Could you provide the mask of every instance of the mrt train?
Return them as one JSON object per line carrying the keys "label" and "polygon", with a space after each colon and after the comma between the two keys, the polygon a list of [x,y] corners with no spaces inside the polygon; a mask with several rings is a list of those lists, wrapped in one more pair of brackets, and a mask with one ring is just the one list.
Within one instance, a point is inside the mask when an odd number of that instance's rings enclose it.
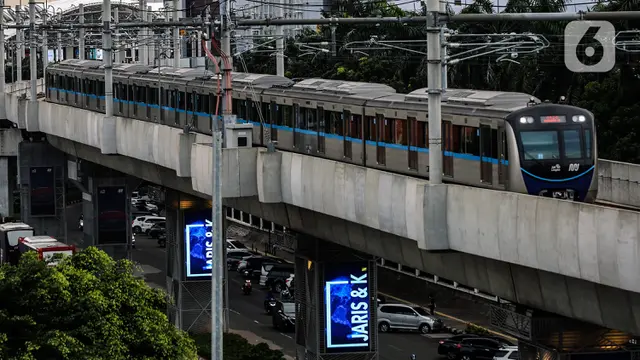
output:
{"label": "mrt train", "polygon": [[[254,145],[265,146],[271,142],[276,148],[427,179],[429,147],[427,89],[419,89],[407,94],[399,94],[391,87],[381,84],[312,78],[296,82],[281,76],[233,72],[232,76],[233,112],[239,121],[253,124]],[[589,111],[569,105],[543,102],[524,93],[452,89],[447,89],[442,98],[443,181],[451,183],[587,202],[595,201],[597,189],[597,156],[594,117]],[[202,69],[165,69],[136,64],[116,64],[113,69],[114,115],[183,128],[206,134],[211,134],[216,105],[217,75]],[[99,61],[70,59],[48,66],[46,80],[46,101],[104,113],[105,104],[103,63]]]}

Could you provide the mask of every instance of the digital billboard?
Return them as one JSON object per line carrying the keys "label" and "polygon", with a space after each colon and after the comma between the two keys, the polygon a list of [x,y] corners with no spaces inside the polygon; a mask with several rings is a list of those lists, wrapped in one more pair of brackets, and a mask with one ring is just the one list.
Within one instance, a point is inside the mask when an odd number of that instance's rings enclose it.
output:
{"label": "digital billboard", "polygon": [[212,232],[212,212],[209,208],[208,210],[189,210],[185,211],[184,220],[185,228],[184,232],[185,240],[185,248],[186,278],[210,277],[212,269],[213,243]]}
{"label": "digital billboard", "polygon": [[127,244],[127,227],[130,226],[126,211],[127,203],[125,186],[99,186],[97,190],[98,191],[97,198],[98,220],[97,222],[98,244]]}
{"label": "digital billboard", "polygon": [[30,194],[31,216],[55,216],[56,212],[55,205],[56,201],[55,188],[55,173],[53,167],[32,167],[30,170]]}
{"label": "digital billboard", "polygon": [[371,298],[369,294],[369,275],[368,262],[356,262],[352,263],[331,263],[325,270],[325,294],[326,348],[327,352],[359,352],[370,351],[370,338],[369,333],[371,317]]}

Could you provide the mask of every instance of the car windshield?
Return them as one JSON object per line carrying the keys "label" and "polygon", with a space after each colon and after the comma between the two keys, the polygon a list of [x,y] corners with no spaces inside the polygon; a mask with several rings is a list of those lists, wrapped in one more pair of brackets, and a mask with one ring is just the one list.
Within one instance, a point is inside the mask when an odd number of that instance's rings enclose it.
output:
{"label": "car windshield", "polygon": [[12,230],[14,231],[7,232],[6,235],[9,246],[17,246],[19,242],[19,238],[24,237],[30,237],[34,235],[34,231],[32,230]]}
{"label": "car windshield", "polygon": [[421,307],[413,307],[413,308],[416,312],[422,316],[429,316],[430,314],[427,310]]}
{"label": "car windshield", "polygon": [[500,350],[496,352],[494,356],[497,358],[505,357],[508,353],[509,352],[504,350]]}
{"label": "car windshield", "polygon": [[283,303],[283,312],[286,314],[291,315],[295,313],[295,303]]}

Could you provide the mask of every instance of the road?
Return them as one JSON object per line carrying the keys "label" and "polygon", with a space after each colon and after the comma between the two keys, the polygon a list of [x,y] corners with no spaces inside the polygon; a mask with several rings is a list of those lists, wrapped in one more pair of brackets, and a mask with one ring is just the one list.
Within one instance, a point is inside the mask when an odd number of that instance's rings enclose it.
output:
{"label": "road", "polygon": [[[295,357],[295,342],[293,333],[282,333],[271,328],[271,319],[264,311],[263,307],[264,293],[260,290],[255,291],[251,296],[242,295],[240,288],[243,281],[240,275],[235,272],[231,272],[229,286],[230,316],[230,328],[238,330],[248,330],[262,338],[270,341],[280,347],[285,354]],[[396,360],[409,359],[411,354],[416,354],[417,360],[424,360],[441,359],[437,354],[437,340],[431,339],[416,333],[391,333],[379,335],[380,352],[380,360]],[[165,272],[159,269],[165,269],[165,249],[158,247],[156,241],[143,235],[137,235],[136,240],[136,248],[132,254],[133,260],[140,264],[143,270],[145,279],[151,286],[165,288]]]}

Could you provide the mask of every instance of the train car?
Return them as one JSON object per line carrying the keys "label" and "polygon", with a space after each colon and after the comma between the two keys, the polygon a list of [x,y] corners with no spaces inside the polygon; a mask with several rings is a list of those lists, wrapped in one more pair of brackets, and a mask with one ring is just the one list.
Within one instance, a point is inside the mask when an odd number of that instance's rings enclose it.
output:
{"label": "train car", "polygon": [[[280,150],[295,152],[428,179],[429,136],[428,131],[428,95],[426,89],[419,89],[407,94],[399,94],[387,85],[313,78],[295,82],[284,77],[263,74],[233,73],[232,92],[234,113],[240,121],[254,124],[254,145],[265,146],[270,143]],[[442,98],[443,180],[452,183],[588,202],[594,201],[597,189],[597,158],[593,115],[587,111],[567,105],[543,103],[527,94],[504,92],[457,89],[447,89]],[[146,66],[118,64],[114,68],[114,98],[115,114],[210,134],[216,106],[216,75],[201,69],[184,69],[164,71]],[[102,85],[101,61],[67,60],[49,67],[47,81],[47,101],[103,112],[91,99],[103,93],[95,87]],[[75,104],[57,95],[59,84],[80,84],[79,96],[84,99]],[[555,142],[558,148],[557,159],[550,159],[537,142]],[[573,152],[576,143],[580,146],[580,159]],[[536,151],[534,160],[524,152]],[[556,131],[556,138],[541,138],[550,134]],[[536,158],[541,150],[543,159]],[[64,82],[70,77],[76,80]]]}

